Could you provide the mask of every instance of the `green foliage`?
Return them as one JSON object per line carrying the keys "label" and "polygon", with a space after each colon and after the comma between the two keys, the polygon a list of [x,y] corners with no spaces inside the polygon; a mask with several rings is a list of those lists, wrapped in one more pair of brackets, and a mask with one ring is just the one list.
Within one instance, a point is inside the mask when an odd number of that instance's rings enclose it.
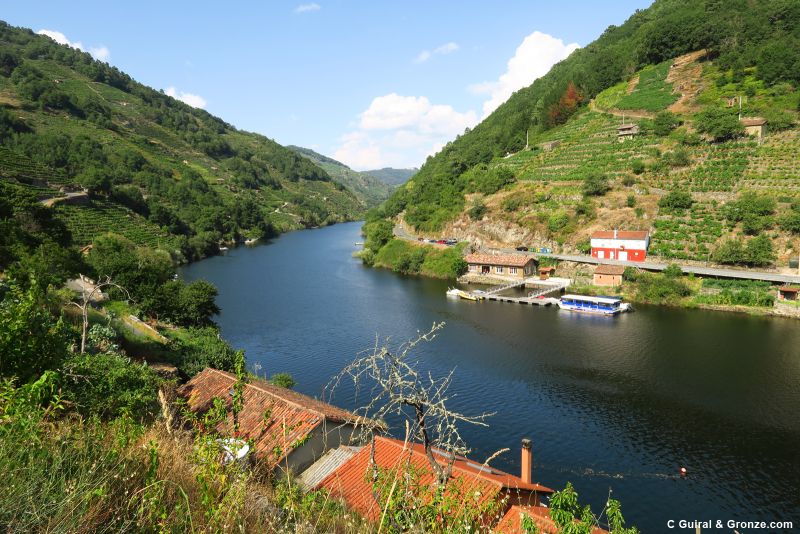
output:
{"label": "green foliage", "polygon": [[[560,532],[575,534],[590,534],[599,526],[598,519],[594,515],[588,505],[581,505],[578,500],[578,495],[571,483],[567,482],[565,488],[552,494],[549,499],[550,516]],[[600,516],[606,515],[609,529],[612,534],[637,534],[639,530],[635,527],[625,527],[625,521],[622,514],[620,502],[609,498]]]}
{"label": "green foliage", "polygon": [[657,304],[672,303],[680,299],[688,296],[692,294],[691,288],[682,280],[680,276],[675,276],[671,273],[658,274],[641,272],[638,275],[636,294],[637,299],[643,302]]}
{"label": "green foliage", "polygon": [[658,204],[660,208],[672,211],[689,209],[693,206],[694,200],[689,192],[677,190],[673,190],[659,200]]}
{"label": "green foliage", "polygon": [[35,280],[27,290],[12,282],[0,301],[0,377],[15,377],[22,383],[37,379],[45,370],[58,368],[67,354],[69,339],[67,330],[61,319],[56,319],[48,309],[44,293]]}
{"label": "green foliage", "polygon": [[626,206],[630,208],[631,208],[635,207],[636,203],[636,199],[634,195],[628,195],[626,199]]}
{"label": "green foliage", "polygon": [[667,165],[671,167],[684,167],[690,164],[690,160],[689,155],[687,151],[683,149],[679,149],[674,151],[666,152],[662,155],[662,161]]}
{"label": "green foliage", "polygon": [[510,196],[505,198],[502,204],[503,209],[507,212],[514,212],[520,209],[524,202],[522,198],[518,196]]}
{"label": "green foliage", "polygon": [[380,219],[376,221],[367,223],[363,226],[362,231],[366,237],[365,242],[365,247],[376,253],[393,237],[393,225],[391,221]]}
{"label": "green foliage", "polygon": [[787,130],[795,126],[795,118],[787,112],[772,108],[764,111],[763,115],[767,122],[767,129],[770,131],[777,132]]}
{"label": "green foliage", "polygon": [[744,135],[744,127],[738,119],[736,112],[732,109],[714,108],[698,113],[695,117],[694,125],[698,132],[707,134],[712,137],[715,141],[722,141],[736,138]]}
{"label": "green foliage", "polygon": [[699,304],[722,305],[732,305],[756,307],[770,307],[774,305],[775,297],[771,284],[768,282],[749,280],[703,279],[703,289],[712,291],[705,294],[697,295],[694,300]]}
{"label": "green foliage", "polygon": [[217,329],[212,327],[190,328],[179,338],[174,341],[174,349],[180,358],[177,366],[182,375],[186,377],[191,377],[208,367],[231,372],[235,371],[238,358],[236,352],[221,338]]}
{"label": "green foliage", "polygon": [[288,389],[293,389],[296,384],[295,379],[288,373],[276,373],[270,378],[270,382],[275,385],[281,387]]}
{"label": "green foliage", "polygon": [[667,111],[662,111],[657,114],[653,123],[653,132],[660,137],[668,136],[675,128],[681,124],[680,120],[674,113]]}
{"label": "green foliage", "polygon": [[469,217],[473,220],[478,220],[482,219],[485,214],[487,209],[485,205],[481,200],[476,200],[473,204],[468,211]]}
{"label": "green foliage", "polygon": [[646,170],[646,166],[643,160],[639,159],[635,159],[631,161],[631,169],[633,173],[637,175],[641,175]]}
{"label": "green foliage", "polygon": [[439,278],[453,279],[466,272],[467,265],[462,256],[463,245],[444,248],[437,248],[430,246],[420,246],[398,239],[393,239],[383,247],[374,258],[373,264],[378,267],[383,267],[405,274],[419,274]]}
{"label": "green foliage", "polygon": [[556,212],[549,216],[547,223],[548,230],[555,233],[565,228],[569,224],[570,220],[569,215],[564,212]]}
{"label": "green foliage", "polygon": [[663,270],[663,275],[668,278],[678,278],[683,274],[682,270],[679,265],[672,263]]}
{"label": "green foliage", "polygon": [[713,261],[724,264],[736,264],[754,266],[765,266],[773,264],[776,258],[771,240],[766,235],[760,235],[749,240],[746,244],[741,239],[728,239],[721,242],[714,251],[711,257]]}
{"label": "green foliage", "polygon": [[611,189],[609,182],[608,177],[602,174],[595,173],[591,173],[584,178],[583,188],[582,191],[585,196],[602,196]]}
{"label": "green foliage", "polygon": [[77,412],[85,416],[98,416],[104,419],[112,419],[125,414],[137,420],[151,419],[157,413],[158,407],[157,393],[160,379],[146,364],[133,362],[126,357],[113,353],[100,353],[98,354],[74,354],[64,364],[65,375],[62,384],[63,398],[71,402]]}
{"label": "green foliage", "polygon": [[640,72],[638,83],[632,93],[622,97],[617,103],[618,109],[630,109],[654,111],[662,110],[677,100],[678,96],[672,93],[672,84],[664,81],[672,61],[665,61],[657,65],[648,67]]}
{"label": "green foliage", "polygon": [[636,282],[638,280],[640,271],[634,267],[625,267],[622,277],[624,281],[632,282]]}

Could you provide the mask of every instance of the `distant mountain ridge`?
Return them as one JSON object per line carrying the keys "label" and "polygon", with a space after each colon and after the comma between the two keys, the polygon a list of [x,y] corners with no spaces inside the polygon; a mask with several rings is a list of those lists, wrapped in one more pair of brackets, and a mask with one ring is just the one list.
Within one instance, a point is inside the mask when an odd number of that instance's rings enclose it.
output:
{"label": "distant mountain ridge", "polygon": [[386,168],[373,171],[355,171],[343,163],[310,149],[293,145],[286,146],[311,161],[325,170],[334,181],[348,188],[368,207],[373,207],[378,205],[389,197],[397,186],[403,184],[415,173],[417,169],[402,169]]}
{"label": "distant mountain ridge", "polygon": [[40,197],[55,197],[62,186],[89,190],[89,202],[56,206],[55,213],[70,228],[74,245],[84,246],[100,235],[113,230],[142,245],[158,246],[194,259],[216,253],[220,244],[269,236],[279,232],[360,218],[368,206],[345,187],[336,182],[318,165],[264,136],[243,131],[201,109],[197,109],[138,82],[116,68],[94,59],[91,55],[24,28],[15,28],[0,20],[0,172],[0,181]]}

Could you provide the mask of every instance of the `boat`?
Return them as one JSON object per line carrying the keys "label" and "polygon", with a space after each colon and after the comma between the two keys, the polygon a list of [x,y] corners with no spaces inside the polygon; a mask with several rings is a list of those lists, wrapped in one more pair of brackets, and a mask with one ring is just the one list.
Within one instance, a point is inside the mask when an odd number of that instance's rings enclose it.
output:
{"label": "boat", "polygon": [[558,303],[559,309],[575,312],[602,315],[616,315],[620,313],[632,310],[630,304],[623,302],[620,297],[598,296],[593,296],[566,294],[559,299]]}
{"label": "boat", "polygon": [[450,288],[446,293],[448,297],[456,297],[467,300],[475,301],[479,301],[480,297],[468,292],[455,288]]}

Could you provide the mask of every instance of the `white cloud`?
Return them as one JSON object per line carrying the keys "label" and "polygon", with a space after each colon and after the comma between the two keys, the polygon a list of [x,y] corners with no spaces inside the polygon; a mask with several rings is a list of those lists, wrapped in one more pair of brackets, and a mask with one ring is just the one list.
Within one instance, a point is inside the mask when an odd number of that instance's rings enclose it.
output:
{"label": "white cloud", "polygon": [[90,53],[96,60],[107,62],[110,58],[110,51],[106,46],[90,47],[87,49],[80,41],[72,42],[61,32],[53,30],[42,29],[36,32],[38,34],[47,36],[59,44],[69,46],[76,49]]}
{"label": "white cloud", "polygon": [[460,48],[458,44],[454,42],[448,42],[438,47],[431,51],[429,50],[423,50],[415,57],[414,62],[417,63],[422,63],[430,59],[434,55],[446,55],[458,51]]}
{"label": "white cloud", "polygon": [[401,167],[418,167],[427,156],[439,150],[447,142],[477,122],[475,111],[459,112],[449,105],[434,104],[425,96],[405,96],[391,93],[373,99],[368,108],[358,116],[357,129],[346,134],[340,140],[340,144],[333,157],[359,170],[388,166]]}
{"label": "white cloud", "polygon": [[179,91],[174,86],[170,86],[163,92],[167,95],[183,102],[190,106],[197,108],[205,108],[207,104],[206,100],[200,96],[195,94]]}
{"label": "white cloud", "polygon": [[294,12],[299,14],[313,12],[318,11],[322,8],[319,4],[315,3],[309,3],[307,4],[301,4],[297,6],[294,10]]}
{"label": "white cloud", "polygon": [[565,45],[562,40],[541,32],[535,31],[524,39],[517,49],[514,56],[508,61],[506,72],[500,76],[497,81],[480,83],[470,86],[470,91],[476,94],[488,94],[490,99],[483,103],[483,119],[503,103],[516,91],[531,84],[535,80],[547,73],[554,64],[564,59],[580,46],[576,43]]}

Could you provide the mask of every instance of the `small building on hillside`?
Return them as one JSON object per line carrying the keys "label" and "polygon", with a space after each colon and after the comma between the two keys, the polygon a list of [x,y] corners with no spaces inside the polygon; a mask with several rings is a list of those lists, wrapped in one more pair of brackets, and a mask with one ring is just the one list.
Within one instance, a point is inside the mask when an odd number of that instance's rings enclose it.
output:
{"label": "small building on hillside", "polygon": [[739,120],[744,127],[746,135],[754,137],[760,141],[766,135],[766,125],[767,121],[764,119],[755,117],[753,118],[743,118]]}
{"label": "small building on hillside", "polygon": [[[355,426],[366,421],[350,412],[285,388],[279,387],[262,380],[255,379],[247,382],[244,388],[242,411],[238,414],[239,424],[238,438],[251,441],[256,458],[275,471],[288,469],[299,474],[330,450],[349,443],[356,437]],[[232,432],[233,424],[230,408],[237,379],[236,375],[207,367],[178,389],[178,395],[185,399],[188,409],[199,416],[211,409],[216,399],[221,399],[228,408],[228,418],[219,424],[217,429],[221,432]]]}
{"label": "small building on hillside", "polygon": [[592,234],[590,242],[591,246],[591,256],[600,259],[611,259],[615,260],[640,262],[645,260],[647,251],[649,247],[649,233],[646,231],[619,231],[616,229],[612,231],[599,231]]}
{"label": "small building on hillside", "polygon": [[[315,477],[325,476],[312,489],[326,489],[332,497],[343,500],[349,508],[354,510],[371,522],[376,522],[381,518],[382,506],[380,492],[376,492],[366,475],[371,468],[372,458],[380,471],[390,479],[398,477],[401,481],[406,473],[416,473],[417,479],[412,482],[420,489],[422,499],[435,491],[436,480],[423,445],[380,436],[375,439],[374,452],[371,445],[365,445],[356,452],[347,449],[342,455],[321,460],[321,468],[317,471],[317,463],[309,469]],[[480,508],[493,502],[499,507],[498,514],[484,517],[485,526],[491,528],[513,506],[542,506],[541,497],[552,494],[553,490],[532,481],[532,453],[529,440],[523,440],[522,474],[518,477],[462,456],[455,456],[452,464],[451,481],[446,490],[461,508],[452,510],[454,516],[464,511],[463,507]],[[444,466],[450,457],[447,452],[433,448],[433,457]]]}
{"label": "small building on hillside", "polygon": [[561,144],[561,140],[555,140],[543,143],[542,142],[541,148],[545,151],[550,151],[557,147]]}
{"label": "small building on hillside", "polygon": [[622,278],[625,268],[624,266],[618,265],[599,265],[595,270],[593,276],[593,285],[598,286],[606,286],[615,287],[622,284]]}
{"label": "small building on hillside", "polygon": [[778,288],[778,300],[787,301],[796,301],[800,300],[798,297],[798,293],[800,293],[800,287],[796,286],[783,286]]}
{"label": "small building on hillside", "polygon": [[465,260],[468,265],[468,273],[489,276],[497,276],[517,278],[524,278],[529,276],[533,276],[536,271],[536,260],[532,256],[523,254],[488,254],[475,253],[466,255]]}
{"label": "small building on hillside", "polygon": [[636,124],[623,124],[617,128],[617,134],[619,142],[624,142],[625,140],[634,138],[635,136],[639,134],[639,126]]}

